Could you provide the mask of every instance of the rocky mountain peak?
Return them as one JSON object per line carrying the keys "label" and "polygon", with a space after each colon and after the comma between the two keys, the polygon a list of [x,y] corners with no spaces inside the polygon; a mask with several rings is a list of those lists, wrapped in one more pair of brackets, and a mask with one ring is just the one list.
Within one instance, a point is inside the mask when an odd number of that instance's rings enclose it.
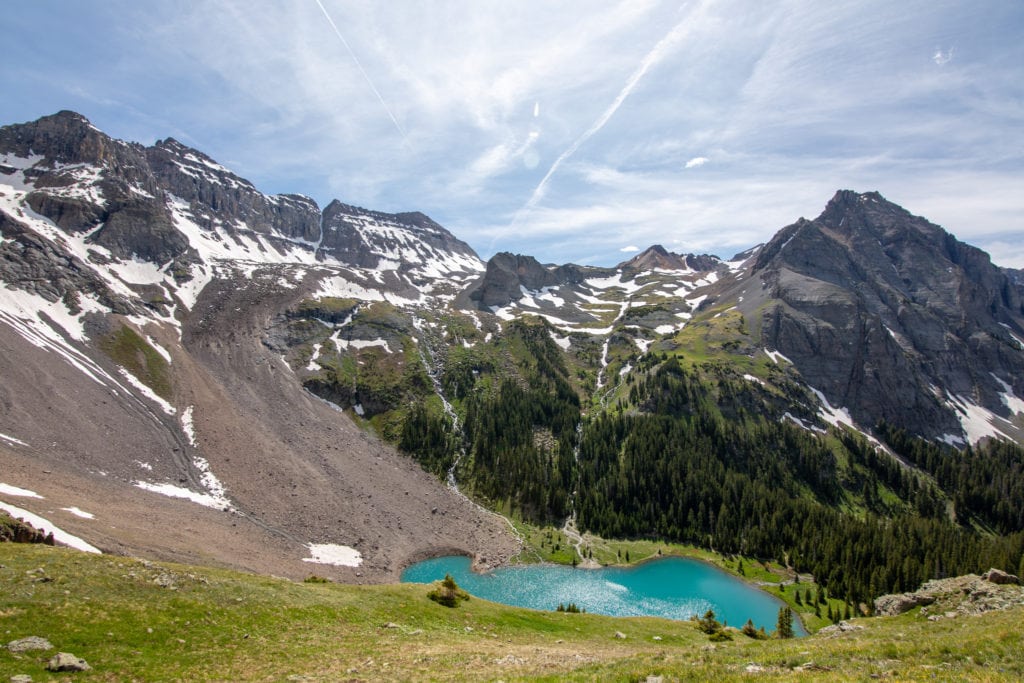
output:
{"label": "rocky mountain peak", "polygon": [[324,255],[358,267],[415,270],[422,270],[429,264],[435,264],[447,272],[478,272],[484,268],[473,249],[423,213],[411,212],[392,214],[369,210],[334,200],[323,211],[323,235],[320,247]]}
{"label": "rocky mountain peak", "polygon": [[103,165],[111,156],[123,151],[127,144],[112,139],[97,129],[82,115],[72,111],[65,110],[32,122],[3,127],[0,131],[0,153],[12,154],[24,158],[40,156],[51,164],[84,164]]}
{"label": "rocky mountain peak", "polygon": [[659,244],[655,244],[627,261],[620,263],[617,267],[626,270],[644,271],[648,270],[703,271],[715,270],[723,265],[718,257],[711,255],[680,254],[669,251]]}
{"label": "rocky mountain peak", "polygon": [[671,253],[659,244],[655,244],[626,261],[619,264],[620,268],[629,268],[640,270],[662,269],[667,270],[686,270],[685,259],[677,254]]}
{"label": "rocky mountain peak", "polygon": [[[834,405],[846,405],[859,424],[872,425],[882,418],[903,425],[920,435],[960,443],[977,440],[979,406],[993,416],[1009,417],[1003,395],[1008,391],[1024,394],[1024,359],[1012,335],[1022,336],[1022,306],[1020,293],[1003,270],[994,266],[984,252],[961,242],[940,227],[914,215],[875,192],[860,194],[846,190],[838,192],[814,221],[802,219],[780,231],[759,253],[755,267],[770,297],[782,305],[764,309],[765,345],[778,349],[797,365],[807,382],[822,391]],[[1000,428],[1003,435],[1015,430],[1009,426]]]}

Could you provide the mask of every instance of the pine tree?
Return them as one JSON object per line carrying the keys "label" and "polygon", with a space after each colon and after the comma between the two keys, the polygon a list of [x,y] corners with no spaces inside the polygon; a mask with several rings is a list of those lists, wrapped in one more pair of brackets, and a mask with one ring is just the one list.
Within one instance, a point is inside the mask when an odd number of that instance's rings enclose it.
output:
{"label": "pine tree", "polygon": [[794,636],[792,624],[793,620],[792,610],[787,606],[779,608],[776,632],[777,637],[783,639],[788,639]]}

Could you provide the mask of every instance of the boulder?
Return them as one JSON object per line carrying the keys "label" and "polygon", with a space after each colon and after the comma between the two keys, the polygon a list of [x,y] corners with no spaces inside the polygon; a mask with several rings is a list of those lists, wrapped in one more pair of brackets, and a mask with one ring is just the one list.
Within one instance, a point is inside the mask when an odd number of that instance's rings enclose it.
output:
{"label": "boulder", "polygon": [[83,659],[73,654],[64,652],[59,652],[51,658],[47,664],[46,669],[52,672],[70,672],[87,671],[91,669],[90,665]]}
{"label": "boulder", "polygon": [[839,634],[863,630],[863,626],[857,624],[853,624],[844,620],[833,625],[822,628],[818,633],[825,634]]}
{"label": "boulder", "polygon": [[8,650],[13,653],[19,653],[34,650],[48,650],[54,647],[49,641],[44,638],[36,636],[31,636],[12,641],[7,645]]}
{"label": "boulder", "polygon": [[995,568],[992,568],[982,576],[983,579],[992,583],[1000,585],[1020,585],[1020,579],[1016,576]]}
{"label": "boulder", "polygon": [[882,596],[876,599],[874,603],[875,607],[875,614],[879,616],[895,616],[908,611],[918,606],[928,605],[932,604],[935,600],[934,596],[915,593],[905,593],[903,594]]}

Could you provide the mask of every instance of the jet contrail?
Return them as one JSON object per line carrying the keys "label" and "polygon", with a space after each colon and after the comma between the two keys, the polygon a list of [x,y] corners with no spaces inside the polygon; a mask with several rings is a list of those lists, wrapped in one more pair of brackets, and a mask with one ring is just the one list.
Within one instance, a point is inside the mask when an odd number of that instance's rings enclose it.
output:
{"label": "jet contrail", "polygon": [[388,105],[361,64],[356,55],[336,25],[326,9],[320,0],[314,0],[329,23],[335,34],[346,49],[371,89],[376,96],[387,113],[392,122],[404,141],[406,141],[406,133],[396,118]]}
{"label": "jet contrail", "polygon": [[631,75],[615,99],[587,130],[582,134],[556,159],[535,189],[527,202],[517,211],[511,225],[518,223],[520,217],[534,208],[541,199],[551,178],[565,161],[570,157],[588,140],[602,129],[617,111],[646,73],[662,59],[670,47],[684,37],[691,22],[689,18],[676,24],[645,56],[638,67]]}

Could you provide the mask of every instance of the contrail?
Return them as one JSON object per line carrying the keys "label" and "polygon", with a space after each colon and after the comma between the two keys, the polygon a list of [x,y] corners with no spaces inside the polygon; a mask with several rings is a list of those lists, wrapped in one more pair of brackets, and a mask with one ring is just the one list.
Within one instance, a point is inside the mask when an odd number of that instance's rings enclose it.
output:
{"label": "contrail", "polygon": [[378,99],[404,141],[406,141],[406,133],[398,121],[388,105],[361,64],[356,55],[336,25],[326,9],[320,0],[314,0],[327,20],[336,35],[348,52],[369,86]]}
{"label": "contrail", "polygon": [[638,67],[631,75],[615,99],[587,130],[583,133],[555,160],[526,203],[517,212],[510,227],[517,223],[522,215],[532,210],[543,197],[550,180],[564,162],[569,158],[588,140],[601,130],[618,110],[647,72],[663,59],[667,50],[684,37],[692,23],[689,17],[674,26],[645,56]]}

